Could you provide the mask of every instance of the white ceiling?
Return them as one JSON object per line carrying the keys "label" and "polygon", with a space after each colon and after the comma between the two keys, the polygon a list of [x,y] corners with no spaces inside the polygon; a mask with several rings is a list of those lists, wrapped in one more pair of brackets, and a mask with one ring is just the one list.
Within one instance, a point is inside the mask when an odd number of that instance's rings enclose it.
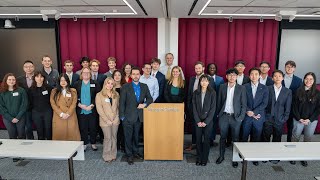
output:
{"label": "white ceiling", "polygon": [[[129,6],[122,0],[0,0],[0,14],[27,14],[31,13],[36,14],[40,14],[40,10],[47,9],[45,10],[52,9],[57,10],[62,13],[133,13]],[[203,13],[208,13],[215,14],[218,10],[222,10],[222,13],[227,14],[274,14],[282,10],[296,10],[298,14],[312,14],[320,10],[320,0],[212,0],[204,10]],[[117,17],[166,17],[166,1],[168,2],[169,17],[179,17],[177,18],[185,17],[187,18],[212,17],[197,15],[209,0],[198,0],[190,16],[188,14],[194,2],[194,0],[140,0],[141,4],[149,16],[145,15],[143,11],[136,0],[126,0],[138,14],[136,15],[117,15]]]}

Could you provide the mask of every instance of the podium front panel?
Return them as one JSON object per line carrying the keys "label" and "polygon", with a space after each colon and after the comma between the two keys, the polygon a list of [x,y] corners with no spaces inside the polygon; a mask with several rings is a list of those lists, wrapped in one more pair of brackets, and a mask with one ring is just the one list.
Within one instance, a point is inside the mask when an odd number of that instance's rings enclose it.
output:
{"label": "podium front panel", "polygon": [[184,130],[184,103],[152,103],[149,107],[144,109],[144,160],[183,160],[183,152]]}

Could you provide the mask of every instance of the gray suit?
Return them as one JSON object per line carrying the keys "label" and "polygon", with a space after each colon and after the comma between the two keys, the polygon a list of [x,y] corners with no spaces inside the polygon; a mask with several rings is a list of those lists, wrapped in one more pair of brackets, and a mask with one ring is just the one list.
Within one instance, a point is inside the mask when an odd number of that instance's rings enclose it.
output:
{"label": "gray suit", "polygon": [[228,114],[224,112],[226,105],[227,93],[228,87],[228,83],[227,83],[220,85],[218,96],[217,110],[219,119],[220,135],[221,133],[220,142],[220,157],[224,157],[226,142],[226,141],[228,134],[229,128],[231,129],[232,139],[233,143],[239,141],[239,134],[242,120],[244,119],[246,112],[247,101],[246,96],[246,92],[245,87],[237,84],[235,84],[233,103],[234,113],[232,114]]}
{"label": "gray suit", "polygon": [[123,125],[125,140],[125,148],[127,157],[131,157],[136,154],[138,154],[139,130],[140,132],[141,122],[143,122],[143,109],[137,109],[138,105],[145,103],[147,108],[153,101],[153,98],[151,97],[150,92],[147,85],[143,83],[139,83],[140,85],[140,97],[138,103],[137,101],[135,93],[132,83],[128,83],[122,86],[120,94],[119,116],[122,121]]}

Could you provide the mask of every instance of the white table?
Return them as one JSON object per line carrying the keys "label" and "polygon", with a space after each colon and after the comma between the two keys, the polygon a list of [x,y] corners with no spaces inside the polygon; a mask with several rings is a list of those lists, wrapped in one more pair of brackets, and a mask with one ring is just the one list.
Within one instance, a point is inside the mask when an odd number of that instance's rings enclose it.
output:
{"label": "white table", "polygon": [[0,139],[2,143],[0,146],[0,157],[22,158],[29,159],[37,159],[60,160],[68,160],[69,174],[69,178],[72,180],[74,179],[73,160],[84,160],[84,150],[82,141],[62,141],[40,140],[26,140],[4,139]]}
{"label": "white table", "polygon": [[239,154],[241,155],[243,160],[241,180],[246,180],[247,164],[248,161],[267,161],[271,160],[290,161],[303,161],[320,160],[320,142],[235,142],[233,148],[233,161],[239,158]]}

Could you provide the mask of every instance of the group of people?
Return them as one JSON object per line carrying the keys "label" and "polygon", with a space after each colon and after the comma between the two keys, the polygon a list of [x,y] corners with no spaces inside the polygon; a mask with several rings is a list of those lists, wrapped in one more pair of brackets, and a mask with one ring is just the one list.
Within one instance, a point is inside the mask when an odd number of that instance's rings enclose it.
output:
{"label": "group of people", "polygon": [[[173,66],[173,53],[167,53],[165,57],[165,65],[160,67],[161,59],[153,58],[150,63],[145,63],[142,68],[142,76],[140,69],[128,63],[124,63],[121,70],[116,69],[116,58],[110,56],[107,60],[109,71],[104,74],[99,73],[100,60],[83,57],[80,61],[82,69],[73,73],[74,62],[68,59],[64,63],[65,72],[59,75],[58,71],[52,68],[52,59],[48,56],[43,56],[42,61],[43,67],[37,72],[32,61],[28,60],[24,62],[23,68],[25,75],[18,77],[11,73],[6,74],[0,88],[0,112],[11,139],[34,139],[32,128],[34,123],[39,140],[80,140],[84,142],[85,150],[90,143],[92,151],[98,150],[96,145],[97,139],[103,142],[103,158],[107,163],[116,160],[117,149],[125,150],[129,166],[134,164],[134,159],[143,159],[138,147],[140,130],[143,119],[143,109],[148,107],[152,103],[186,103],[190,118],[193,123],[192,143],[196,145],[197,157],[196,165],[206,166],[209,154],[210,144],[214,142],[218,125],[220,130],[220,156],[215,163],[219,164],[223,161],[226,147],[230,142],[247,141],[257,142],[262,141],[269,142],[272,134],[272,142],[280,142],[284,126],[287,121],[288,129],[288,141],[299,141],[304,130],[304,141],[310,141],[317,125],[317,119],[320,112],[320,94],[316,87],[316,78],[314,73],[310,72],[306,74],[303,80],[294,75],[296,64],[292,61],[288,61],[285,65],[285,74],[279,70],[275,70],[269,78],[270,63],[262,61],[259,68],[251,68],[248,76],[244,75],[245,61],[236,61],[234,67],[226,71],[226,84],[221,76],[216,75],[217,67],[215,63],[207,64],[207,72],[203,62],[197,61],[194,67],[196,76],[191,77],[187,87],[182,69],[178,66]],[[232,167],[238,167],[237,162],[232,162]],[[307,162],[303,161],[302,165],[307,166]],[[187,150],[193,148],[192,144]],[[258,166],[258,161],[253,163]]]}

